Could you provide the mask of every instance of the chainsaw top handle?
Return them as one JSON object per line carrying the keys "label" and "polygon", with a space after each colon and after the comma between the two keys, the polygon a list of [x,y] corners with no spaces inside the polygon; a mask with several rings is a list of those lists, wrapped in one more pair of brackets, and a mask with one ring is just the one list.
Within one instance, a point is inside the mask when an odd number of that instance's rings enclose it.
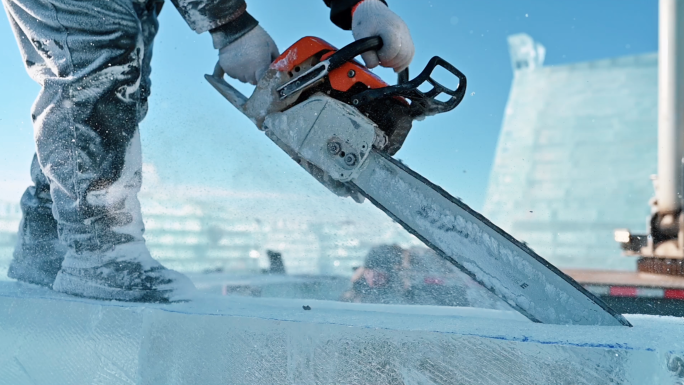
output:
{"label": "chainsaw top handle", "polygon": [[359,55],[368,51],[379,51],[383,46],[383,42],[380,36],[374,36],[357,40],[338,50],[327,59],[329,63],[328,70],[331,71],[350,61]]}

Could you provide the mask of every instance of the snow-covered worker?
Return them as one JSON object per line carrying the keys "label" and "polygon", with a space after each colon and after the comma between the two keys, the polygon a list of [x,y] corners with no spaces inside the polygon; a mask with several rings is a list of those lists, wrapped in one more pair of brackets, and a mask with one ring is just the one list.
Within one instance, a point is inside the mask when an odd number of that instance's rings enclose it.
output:
{"label": "snow-covered worker", "polygon": [[[119,0],[97,1],[69,0],[3,0],[28,73],[42,88],[31,112],[35,133],[36,151],[31,168],[32,185],[20,199],[23,214],[16,247],[8,275],[15,279],[49,287],[56,291],[89,298],[128,301],[163,302],[188,299],[195,288],[190,280],[180,273],[167,269],[152,258],[143,238],[144,227],[137,195],[142,183],[141,147],[138,125],[146,114],[150,92],[150,63],[163,0]],[[228,76],[255,84],[278,54],[276,44],[248,12],[244,0],[171,0],[192,29],[198,33],[210,32],[222,66]],[[363,56],[369,66],[381,65],[400,70],[410,63],[414,50],[407,26],[380,0],[326,0],[333,21],[342,28],[351,29],[356,39],[379,34],[386,44],[379,52]]]}

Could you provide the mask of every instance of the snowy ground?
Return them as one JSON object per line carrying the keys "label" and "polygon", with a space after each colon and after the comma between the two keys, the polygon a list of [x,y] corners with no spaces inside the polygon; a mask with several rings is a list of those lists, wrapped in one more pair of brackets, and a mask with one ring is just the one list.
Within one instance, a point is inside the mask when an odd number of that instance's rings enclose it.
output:
{"label": "snowy ground", "polygon": [[170,305],[143,305],[95,301],[70,297],[32,286],[10,282],[0,282],[0,378],[0,383],[17,384],[281,384],[604,384],[676,384],[677,378],[666,366],[675,356],[684,357],[684,320],[669,317],[629,316],[634,328],[542,325],[531,323],[515,312],[467,308],[357,304],[297,299],[266,299],[201,295],[193,302]]}

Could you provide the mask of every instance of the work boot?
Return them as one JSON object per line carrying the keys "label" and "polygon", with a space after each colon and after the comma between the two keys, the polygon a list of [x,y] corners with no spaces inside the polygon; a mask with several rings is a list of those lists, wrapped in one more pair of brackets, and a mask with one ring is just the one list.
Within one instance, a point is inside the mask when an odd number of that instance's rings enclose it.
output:
{"label": "work boot", "polygon": [[[145,302],[164,303],[190,300],[195,290],[193,283],[183,274],[166,268],[149,256],[146,248],[142,244],[142,253],[130,258],[121,258],[90,267],[73,265],[67,257],[53,284],[53,290],[72,295],[94,299],[139,302]],[[112,253],[127,255],[126,251],[134,251],[137,245],[118,245]]]}
{"label": "work boot", "polygon": [[140,263],[124,261],[125,262],[111,262],[98,267],[86,268],[63,268],[58,274],[53,286],[53,290],[72,295],[94,299],[139,302],[163,303],[185,301],[190,300],[191,295],[195,288],[191,281],[184,275],[160,265],[150,268],[146,268]]}
{"label": "work boot", "polygon": [[66,249],[59,241],[54,241],[28,245],[18,246],[14,253],[13,260],[11,261],[7,275],[10,278],[29,283],[43,286],[51,288],[56,277],[60,269]]}
{"label": "work boot", "polygon": [[[155,302],[160,303],[184,301],[190,300],[196,288],[188,277],[176,271],[166,268],[149,256],[141,258],[137,256],[136,258],[114,260],[95,266],[86,267],[70,266],[69,260],[66,259],[52,287],[54,291],[82,297],[105,300],[137,302]],[[120,245],[116,249],[125,249],[127,245]]]}

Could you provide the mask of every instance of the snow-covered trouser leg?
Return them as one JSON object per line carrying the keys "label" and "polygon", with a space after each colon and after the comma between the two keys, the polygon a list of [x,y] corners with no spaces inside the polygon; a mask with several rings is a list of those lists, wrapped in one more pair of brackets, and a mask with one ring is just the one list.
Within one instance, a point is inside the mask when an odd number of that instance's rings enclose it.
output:
{"label": "snow-covered trouser leg", "polygon": [[124,300],[162,301],[176,299],[179,292],[192,289],[192,284],[184,276],[164,268],[150,256],[143,237],[144,228],[137,196],[141,185],[142,160],[138,124],[146,112],[146,100],[149,93],[149,67],[152,43],[157,30],[156,1],[116,0],[85,2],[78,0],[3,0],[17,37],[28,72],[43,88],[32,110],[38,163],[49,183],[53,215],[56,221],[59,239],[67,248],[62,267],[53,285],[54,290],[87,297]]}

